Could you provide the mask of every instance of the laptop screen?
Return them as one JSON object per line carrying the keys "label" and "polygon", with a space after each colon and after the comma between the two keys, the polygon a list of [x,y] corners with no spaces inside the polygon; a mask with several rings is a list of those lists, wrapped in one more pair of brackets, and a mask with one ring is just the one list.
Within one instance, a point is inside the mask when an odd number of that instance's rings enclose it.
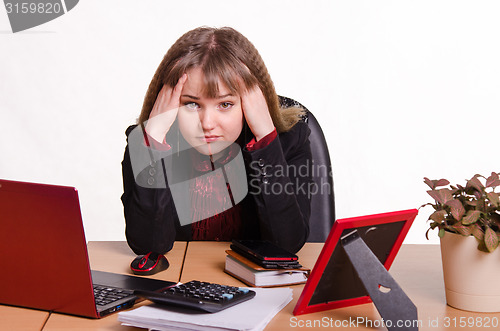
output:
{"label": "laptop screen", "polygon": [[1,278],[3,285],[0,294],[0,303],[79,315],[97,317],[85,239],[77,191],[71,187],[57,186],[0,180],[0,260],[4,265]]}

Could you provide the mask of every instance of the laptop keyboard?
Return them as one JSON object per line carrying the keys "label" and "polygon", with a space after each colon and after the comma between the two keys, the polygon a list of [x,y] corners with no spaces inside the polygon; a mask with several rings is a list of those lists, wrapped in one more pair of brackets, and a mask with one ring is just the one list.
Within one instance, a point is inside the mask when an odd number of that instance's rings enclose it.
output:
{"label": "laptop keyboard", "polygon": [[95,300],[97,305],[103,306],[109,304],[126,297],[133,295],[133,291],[129,290],[104,286],[93,284]]}

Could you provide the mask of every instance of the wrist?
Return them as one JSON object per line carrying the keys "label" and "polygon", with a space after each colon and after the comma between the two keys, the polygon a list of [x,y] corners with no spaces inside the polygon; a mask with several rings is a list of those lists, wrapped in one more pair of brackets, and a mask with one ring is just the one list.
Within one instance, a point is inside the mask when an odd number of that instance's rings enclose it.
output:
{"label": "wrist", "polygon": [[253,151],[264,148],[269,145],[272,141],[276,139],[277,135],[277,132],[275,128],[271,133],[266,136],[259,141],[255,141],[257,140],[255,138],[250,141],[246,146],[247,151]]}
{"label": "wrist", "polygon": [[163,143],[164,140],[167,132],[164,128],[162,128],[152,125],[148,122],[145,127],[145,130],[148,136],[160,143]]}
{"label": "wrist", "polygon": [[261,140],[267,136],[275,130],[274,124],[265,129],[261,130],[258,132],[254,134],[255,138],[257,142]]}
{"label": "wrist", "polygon": [[146,133],[153,138],[159,142],[163,142],[167,133],[175,120],[177,113],[175,112],[169,111],[156,115],[149,114],[151,115],[147,122],[145,126]]}

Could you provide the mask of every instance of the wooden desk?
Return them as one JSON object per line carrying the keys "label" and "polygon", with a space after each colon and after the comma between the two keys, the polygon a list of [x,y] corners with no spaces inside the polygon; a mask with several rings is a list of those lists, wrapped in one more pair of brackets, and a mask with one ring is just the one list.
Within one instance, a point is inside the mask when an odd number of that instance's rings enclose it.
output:
{"label": "wooden desk", "polygon": [[[460,322],[469,318],[484,322],[487,318],[500,320],[500,313],[474,313],[459,310],[446,306],[439,245],[403,245],[390,271],[392,275],[418,308],[420,326],[420,330],[473,330],[484,329],[477,325],[472,328],[460,327]],[[229,248],[229,243],[219,242],[177,242],[172,251],[167,254],[171,267],[166,271],[150,277],[174,281],[187,281],[195,279],[232,285],[243,286],[241,282],[223,272],[225,257],[225,250]],[[293,317],[292,312],[303,288],[303,285],[292,286],[294,299],[271,321],[266,330],[290,330],[297,329],[301,326],[308,330],[331,328],[344,325],[343,330],[386,330],[382,327],[370,327],[370,323],[380,323],[380,317],[373,303]],[[128,265],[135,256],[124,242],[91,242],[88,246],[92,269],[122,273],[129,273]],[[51,314],[43,330],[134,330],[134,328],[122,327],[118,321],[116,314],[97,320],[76,317],[59,314]],[[0,330],[37,330],[42,327],[48,316],[47,312],[4,306],[0,306]],[[298,253],[301,263],[312,269],[323,244],[309,243]],[[358,319],[366,322],[348,326],[351,321],[357,322]],[[485,330],[497,329],[491,326]]]}
{"label": "wooden desk", "polygon": [[[124,274],[131,274],[129,267],[130,263],[136,256],[130,249],[125,242],[89,242],[88,247],[89,257],[92,270],[106,271]],[[101,319],[92,319],[53,313],[50,317],[43,330],[120,330],[129,331],[137,328],[134,328],[122,326],[118,320],[118,314],[114,314]],[[165,271],[153,276],[146,276],[159,279],[173,281],[179,281],[186,248],[186,242],[176,242],[173,248],[166,256],[170,263],[170,267]],[[139,304],[139,305],[147,303],[145,302]]]}
{"label": "wooden desk", "polygon": [[[419,330],[448,330],[481,329],[477,323],[482,322],[496,318],[500,324],[500,313],[474,313],[455,309],[446,305],[439,245],[403,245],[390,270],[391,274],[418,308],[419,324]],[[265,330],[290,330],[297,329],[301,326],[305,329],[323,329],[341,326],[343,330],[386,330],[385,326],[380,328],[381,317],[372,303],[339,309],[298,316],[294,317],[292,312],[303,289],[304,285],[292,286],[293,292],[293,299],[269,324]],[[203,278],[203,280],[238,286],[245,286],[241,282],[223,272],[225,257],[225,250],[229,248],[229,243],[189,242],[187,250],[181,280],[181,282]],[[304,266],[312,269],[323,245],[316,243],[309,243],[298,253],[299,259]],[[468,328],[460,327],[460,322],[468,321],[475,318],[476,327]],[[491,325],[484,330],[496,329]]]}

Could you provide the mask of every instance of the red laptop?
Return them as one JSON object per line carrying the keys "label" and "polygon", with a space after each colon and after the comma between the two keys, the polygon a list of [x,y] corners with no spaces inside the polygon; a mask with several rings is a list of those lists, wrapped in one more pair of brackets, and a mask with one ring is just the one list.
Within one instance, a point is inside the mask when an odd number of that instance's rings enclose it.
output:
{"label": "red laptop", "polygon": [[4,304],[95,318],[99,318],[113,312],[131,307],[137,298],[131,294],[136,288],[153,291],[169,286],[175,283],[151,279],[90,270],[77,190],[69,187],[0,180],[0,260],[2,264],[0,279],[2,286],[0,293],[0,304]]}

